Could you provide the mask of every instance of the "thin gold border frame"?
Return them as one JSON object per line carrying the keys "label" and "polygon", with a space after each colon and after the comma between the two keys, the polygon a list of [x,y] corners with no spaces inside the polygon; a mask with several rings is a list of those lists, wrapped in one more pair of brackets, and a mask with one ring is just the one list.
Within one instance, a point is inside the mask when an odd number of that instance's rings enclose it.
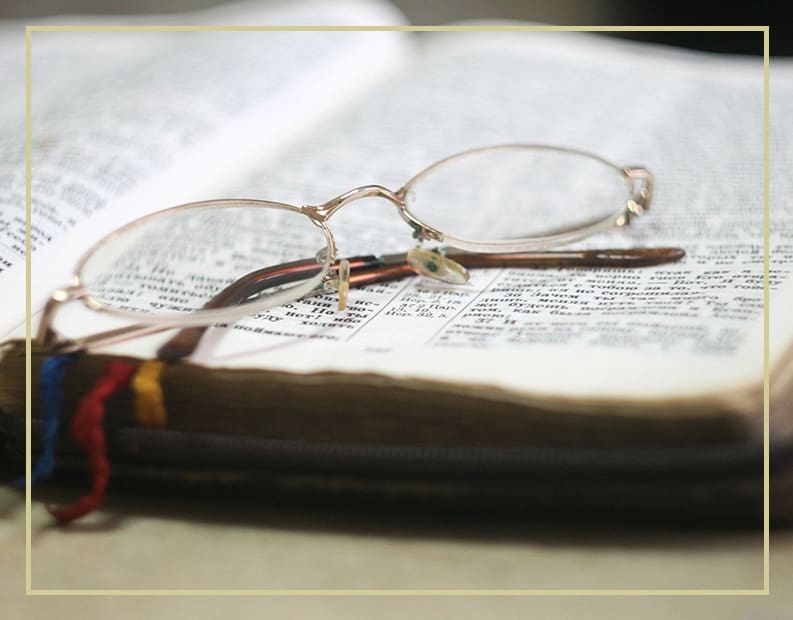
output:
{"label": "thin gold border frame", "polygon": [[[770,431],[769,290],[769,191],[770,183],[769,160],[769,47],[770,26],[451,26],[26,26],[25,53],[26,60],[25,143],[26,193],[26,363],[25,367],[26,389],[25,592],[27,596],[74,596],[97,595],[130,596],[441,596],[681,596],[768,596],[770,592]],[[31,474],[32,462],[31,361],[31,32],[129,32],[244,31],[248,32],[291,31],[398,31],[421,32],[470,31],[657,32],[763,32],[763,204],[764,213],[763,236],[764,242],[763,423],[764,462],[763,481],[764,508],[763,539],[763,587],[759,589],[397,589],[106,589],[32,589]]]}

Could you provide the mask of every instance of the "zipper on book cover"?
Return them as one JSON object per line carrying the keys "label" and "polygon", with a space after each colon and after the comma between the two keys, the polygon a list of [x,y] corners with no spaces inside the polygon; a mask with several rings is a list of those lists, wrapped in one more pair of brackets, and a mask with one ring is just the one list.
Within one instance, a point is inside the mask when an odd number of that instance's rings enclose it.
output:
{"label": "zipper on book cover", "polygon": [[[691,447],[638,448],[601,450],[594,449],[533,447],[521,448],[486,448],[325,443],[228,435],[213,435],[166,430],[111,426],[106,429],[109,458],[129,464],[228,469],[243,468],[306,472],[353,472],[369,476],[388,475],[425,477],[462,476],[485,478],[496,476],[542,476],[550,479],[571,476],[590,478],[619,475],[622,479],[645,478],[650,479],[695,475],[699,477],[722,477],[730,474],[757,475],[762,473],[762,445],[738,444]],[[10,460],[24,460],[24,420],[0,416],[0,431],[5,436],[5,451]],[[793,465],[793,443],[772,447],[772,468],[779,469]],[[80,451],[69,440],[60,440],[59,451],[65,455],[77,455]],[[35,418],[32,422],[34,447],[44,425]]]}

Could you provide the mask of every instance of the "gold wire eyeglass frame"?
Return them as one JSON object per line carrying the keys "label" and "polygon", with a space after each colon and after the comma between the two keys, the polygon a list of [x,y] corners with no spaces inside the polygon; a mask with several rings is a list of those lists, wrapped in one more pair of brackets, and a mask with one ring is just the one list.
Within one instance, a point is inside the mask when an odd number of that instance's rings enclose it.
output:
{"label": "gold wire eyeglass frame", "polygon": [[[229,322],[324,291],[339,290],[342,308],[348,287],[408,277],[417,273],[449,282],[466,281],[466,267],[573,267],[577,266],[618,267],[654,265],[679,259],[685,253],[677,248],[642,248],[631,250],[611,250],[547,252],[549,248],[567,244],[613,228],[626,226],[650,206],[654,182],[653,175],[645,168],[637,166],[619,166],[597,155],[579,149],[539,144],[506,144],[471,149],[440,160],[421,171],[395,192],[377,184],[358,186],[319,205],[299,207],[283,203],[249,199],[225,199],[194,202],[155,212],[121,227],[99,241],[79,259],[70,286],[55,291],[45,306],[36,339],[39,344],[51,347],[59,353],[71,353],[175,328],[185,328],[160,351],[160,357],[183,357],[191,352],[208,326],[218,322]],[[287,210],[305,215],[323,232],[328,247],[314,258],[259,270],[245,275],[227,287],[202,308],[192,313],[160,315],[126,311],[109,307],[91,296],[81,277],[85,266],[95,253],[131,230],[149,222],[182,211],[212,208],[230,205]],[[470,240],[455,237],[430,226],[410,211],[405,198],[414,184],[439,168],[474,154],[507,150],[548,151],[579,156],[598,162],[622,176],[626,184],[626,198],[610,215],[540,236],[492,241]],[[369,197],[383,198],[394,205],[402,218],[412,229],[415,240],[441,242],[451,250],[424,250],[416,260],[412,253],[348,258],[338,261],[335,239],[328,225],[330,218],[349,203]],[[55,313],[64,303],[79,300],[89,309],[133,321],[131,325],[74,339],[65,339],[52,326]],[[279,284],[306,278],[303,282],[285,290],[278,290]],[[247,301],[265,288],[272,292],[262,299]],[[430,251],[433,269],[421,268],[426,259]]]}

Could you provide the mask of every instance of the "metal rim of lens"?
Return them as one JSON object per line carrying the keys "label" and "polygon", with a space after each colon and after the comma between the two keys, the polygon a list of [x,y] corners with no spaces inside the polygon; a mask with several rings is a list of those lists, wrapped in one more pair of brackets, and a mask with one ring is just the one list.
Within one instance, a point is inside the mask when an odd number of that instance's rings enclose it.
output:
{"label": "metal rim of lens", "polygon": [[131,321],[153,325],[197,326],[222,321],[231,321],[300,299],[319,286],[327,273],[335,254],[335,244],[331,233],[325,224],[310,217],[300,208],[290,204],[250,199],[221,199],[188,203],[155,212],[137,219],[117,229],[94,244],[78,261],[73,276],[73,287],[83,289],[82,278],[84,268],[98,252],[123,235],[154,220],[176,212],[234,206],[277,209],[294,212],[308,219],[324,234],[328,252],[324,252],[322,267],[317,274],[304,282],[280,293],[275,293],[259,301],[217,309],[204,310],[200,309],[191,312],[160,315],[143,312],[134,312],[112,308],[93,297],[87,287],[80,299],[88,308]]}
{"label": "metal rim of lens", "polygon": [[[403,199],[403,216],[409,223],[416,224],[431,231],[441,233],[441,241],[456,248],[468,251],[485,253],[531,251],[538,251],[580,240],[611,228],[624,216],[631,194],[632,181],[625,169],[602,157],[590,152],[568,147],[540,144],[516,143],[475,148],[460,152],[433,163],[407,181],[397,193]],[[583,157],[605,165],[623,178],[626,184],[626,193],[624,202],[615,206],[613,212],[594,222],[572,227],[568,230],[549,235],[505,240],[476,240],[460,238],[446,233],[428,224],[408,207],[405,198],[412,187],[432,172],[459,159],[487,152],[505,151],[506,150],[520,150],[547,151]]]}

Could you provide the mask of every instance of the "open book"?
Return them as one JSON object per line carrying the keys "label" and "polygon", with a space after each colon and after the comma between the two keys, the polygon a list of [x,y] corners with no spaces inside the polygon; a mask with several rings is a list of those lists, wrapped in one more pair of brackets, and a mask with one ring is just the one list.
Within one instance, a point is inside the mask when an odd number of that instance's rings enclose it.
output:
{"label": "open book", "polygon": [[[626,229],[596,236],[574,247],[682,246],[688,255],[678,264],[639,269],[551,270],[477,269],[464,287],[445,285],[419,277],[352,290],[347,311],[337,313],[333,296],[311,297],[210,331],[190,359],[167,370],[163,382],[170,430],[252,436],[272,441],[466,449],[591,449],[715,451],[714,463],[751,449],[752,475],[742,474],[754,500],[762,495],[763,373],[763,67],[761,58],[731,58],[617,41],[586,33],[526,32],[312,32],[32,33],[32,296],[34,323],[51,291],[68,283],[75,263],[90,245],[124,223],[175,204],[210,198],[252,197],[298,205],[317,204],[360,184],[378,184],[395,189],[429,164],[467,148],[502,143],[548,143],[590,151],[621,164],[642,164],[656,175],[652,211]],[[773,449],[789,449],[793,427],[793,357],[791,212],[793,137],[784,120],[793,114],[793,63],[773,61],[771,93],[770,335]],[[24,253],[24,154],[21,105],[3,107],[0,173],[0,332],[9,339],[0,362],[0,407],[6,418],[23,415]],[[367,1],[295,4],[273,11],[248,3],[167,19],[136,18],[135,24],[403,24],[402,18],[386,4]],[[412,246],[408,231],[393,209],[361,204],[340,213],[332,224],[342,255],[406,251]],[[150,358],[169,333],[91,351],[65,381],[67,411],[107,357]],[[74,337],[117,325],[116,321],[74,305],[57,317],[58,331]],[[12,92],[23,94],[21,37],[3,37],[0,60],[18,80]],[[131,424],[126,401],[108,413],[108,424]],[[35,349],[35,370],[47,351]]]}

